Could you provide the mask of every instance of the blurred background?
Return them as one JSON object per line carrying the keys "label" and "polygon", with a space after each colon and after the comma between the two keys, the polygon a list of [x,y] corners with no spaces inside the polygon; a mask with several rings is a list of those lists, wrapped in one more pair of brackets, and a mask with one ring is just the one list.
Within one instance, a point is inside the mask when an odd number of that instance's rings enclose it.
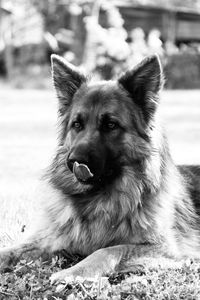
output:
{"label": "blurred background", "polygon": [[56,53],[65,57],[69,61],[77,65],[81,65],[101,77],[108,79],[118,74],[121,70],[137,63],[146,55],[157,52],[160,56],[164,65],[167,78],[166,87],[171,88],[198,88],[200,79],[200,0],[195,0],[64,0],[0,0],[0,76],[11,83],[13,87],[22,88],[49,88],[49,58],[51,53]]}
{"label": "blurred background", "polygon": [[0,0],[0,245],[6,245],[14,236],[19,237],[28,223],[34,209],[33,192],[44,169],[50,161],[56,146],[56,120],[57,102],[52,86],[50,64],[50,54],[56,53],[64,57],[73,64],[83,67],[89,73],[93,73],[97,79],[110,79],[141,61],[144,57],[153,53],[158,53],[162,62],[166,79],[165,89],[162,95],[161,111],[169,139],[172,155],[176,163],[184,164],[200,164],[200,0],[49,0]]}

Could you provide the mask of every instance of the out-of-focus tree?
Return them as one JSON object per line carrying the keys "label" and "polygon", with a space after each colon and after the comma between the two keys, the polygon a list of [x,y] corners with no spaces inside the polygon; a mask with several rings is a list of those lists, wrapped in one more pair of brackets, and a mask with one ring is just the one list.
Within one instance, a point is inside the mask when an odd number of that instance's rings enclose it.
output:
{"label": "out-of-focus tree", "polygon": [[12,40],[11,21],[11,12],[3,7],[2,5],[2,1],[0,0],[0,55],[1,65],[0,72],[2,73],[6,73],[9,78],[10,78],[12,74],[13,62]]}
{"label": "out-of-focus tree", "polygon": [[149,54],[153,54],[156,53],[161,57],[162,57],[164,53],[163,48],[163,44],[161,40],[161,32],[157,29],[155,28],[150,31],[147,38],[147,43]]}
{"label": "out-of-focus tree", "polygon": [[[118,63],[125,60],[129,54],[129,49],[128,45],[126,41],[127,37],[127,33],[123,26],[124,21],[121,16],[118,9],[110,3],[101,0],[94,3],[90,16],[88,16],[84,19],[86,26],[86,41],[84,49],[83,64],[88,71],[92,71],[97,67],[101,68],[101,66],[112,64],[112,60]],[[107,26],[106,28],[101,25],[99,21],[100,9],[104,10],[105,14],[107,18]]]}
{"label": "out-of-focus tree", "polygon": [[7,32],[11,32],[10,43],[12,46],[14,54],[13,59],[14,57],[13,67],[15,67],[15,64],[26,65],[28,61],[33,61],[42,59],[43,55],[43,35],[44,29],[42,16],[38,12],[35,6],[29,1],[22,0],[18,0],[8,1],[2,0],[2,2],[6,7],[10,7],[11,13],[11,21]]}
{"label": "out-of-focus tree", "polygon": [[128,64],[132,66],[136,65],[138,63],[148,54],[148,50],[147,43],[146,43],[144,30],[141,28],[140,27],[133,29],[130,33],[130,37],[131,41],[130,44],[130,55],[128,59]]}
{"label": "out-of-focus tree", "polygon": [[[126,41],[127,37],[127,33],[123,26],[124,21],[117,7],[113,3],[113,1],[99,0],[47,0],[43,1],[35,0],[30,0],[37,8],[43,16],[44,20],[44,29],[49,33],[44,35],[49,44],[56,46],[53,36],[57,41],[59,46],[63,46],[65,49],[65,55],[68,59],[72,58],[75,64],[82,64],[89,71],[95,70],[96,66],[100,68],[105,65],[110,66],[114,60],[118,62],[125,60],[130,51]],[[106,25],[101,23],[102,12],[106,21]],[[70,54],[73,53],[74,57]]]}

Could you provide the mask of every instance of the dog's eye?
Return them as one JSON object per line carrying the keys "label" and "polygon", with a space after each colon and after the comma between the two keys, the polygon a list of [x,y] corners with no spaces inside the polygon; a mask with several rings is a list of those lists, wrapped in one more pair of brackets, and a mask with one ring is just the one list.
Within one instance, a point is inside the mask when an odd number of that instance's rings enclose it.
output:
{"label": "dog's eye", "polygon": [[110,123],[109,121],[106,125],[106,128],[109,130],[113,130],[117,128],[118,128],[118,124],[115,122],[110,121]]}
{"label": "dog's eye", "polygon": [[76,121],[72,123],[72,128],[76,129],[77,130],[81,130],[83,126],[82,125],[80,122]]}

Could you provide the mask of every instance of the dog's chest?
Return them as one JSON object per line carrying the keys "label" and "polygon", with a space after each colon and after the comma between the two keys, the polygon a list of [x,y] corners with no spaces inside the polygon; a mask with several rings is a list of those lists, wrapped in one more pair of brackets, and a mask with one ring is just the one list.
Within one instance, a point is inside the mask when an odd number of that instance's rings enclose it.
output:
{"label": "dog's chest", "polygon": [[81,210],[70,202],[66,203],[64,202],[60,202],[60,206],[55,206],[49,210],[49,215],[48,230],[50,238],[49,242],[53,251],[61,249],[65,249],[72,253],[79,253],[83,255],[87,255],[100,248],[120,244],[126,244],[143,243],[148,242],[151,235],[149,227],[147,230],[140,225],[133,210],[129,209],[130,205],[126,207],[125,203],[123,201],[123,207],[113,199],[113,201],[96,202],[96,205],[87,205]]}
{"label": "dog's chest", "polygon": [[[123,244],[127,244],[142,243],[147,242],[146,231],[140,227],[138,223],[134,221],[134,215],[128,214],[116,219],[116,214],[109,213],[108,211],[102,210],[95,214],[91,214],[86,218],[81,218],[81,216],[74,215],[65,225],[62,229],[61,236],[62,241],[65,242],[64,248],[68,250],[73,253],[78,253],[83,255],[87,255],[91,253],[100,248],[114,245]],[[148,239],[150,236],[149,231],[148,233]]]}

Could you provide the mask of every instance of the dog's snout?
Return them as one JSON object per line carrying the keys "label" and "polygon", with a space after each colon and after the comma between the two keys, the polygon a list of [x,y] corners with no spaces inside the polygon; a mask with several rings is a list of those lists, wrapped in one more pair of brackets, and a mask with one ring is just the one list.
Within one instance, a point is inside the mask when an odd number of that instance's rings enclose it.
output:
{"label": "dog's snout", "polygon": [[76,150],[72,151],[69,155],[67,159],[67,164],[71,172],[73,171],[73,166],[75,162],[79,162],[77,163],[82,164],[88,165],[89,163],[89,158],[88,154],[84,151],[81,151]]}
{"label": "dog's snout", "polygon": [[70,171],[75,175],[78,180],[81,180],[85,182],[96,182],[103,176],[105,169],[105,157],[105,153],[104,153],[100,143],[94,143],[94,139],[91,143],[81,142],[77,143],[72,147],[67,159],[67,165]]}

